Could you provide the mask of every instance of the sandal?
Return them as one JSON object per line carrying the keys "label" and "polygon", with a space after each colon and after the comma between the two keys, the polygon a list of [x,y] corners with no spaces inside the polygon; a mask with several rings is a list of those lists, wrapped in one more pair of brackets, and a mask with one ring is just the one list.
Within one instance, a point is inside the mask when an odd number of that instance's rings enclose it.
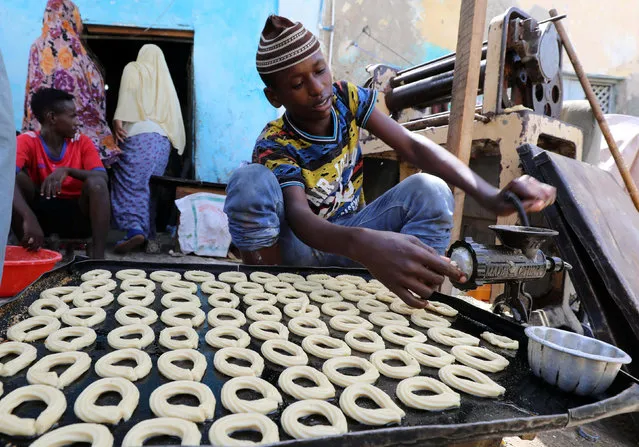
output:
{"label": "sandal", "polygon": [[124,254],[128,253],[141,246],[145,243],[146,239],[142,232],[139,230],[129,230],[126,235],[125,239],[123,239],[117,242],[114,248],[114,252],[117,254]]}

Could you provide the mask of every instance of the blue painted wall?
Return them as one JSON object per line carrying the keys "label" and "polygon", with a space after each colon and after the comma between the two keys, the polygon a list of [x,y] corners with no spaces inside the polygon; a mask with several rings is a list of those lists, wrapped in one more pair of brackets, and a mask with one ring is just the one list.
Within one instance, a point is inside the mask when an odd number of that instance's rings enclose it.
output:
{"label": "blue painted wall", "polygon": [[[267,15],[278,11],[278,0],[237,0],[230,2],[215,0],[76,0],[84,22],[91,24],[113,25],[194,30],[194,48],[193,52],[195,99],[195,131],[196,175],[199,180],[225,182],[232,171],[244,160],[249,160],[255,139],[266,122],[276,117],[277,111],[270,106],[263,96],[261,82],[254,68],[254,56],[262,26]],[[39,34],[46,0],[20,0],[15,2],[3,1],[0,7],[0,47],[6,64],[12,90],[16,129],[21,127],[29,47]]]}

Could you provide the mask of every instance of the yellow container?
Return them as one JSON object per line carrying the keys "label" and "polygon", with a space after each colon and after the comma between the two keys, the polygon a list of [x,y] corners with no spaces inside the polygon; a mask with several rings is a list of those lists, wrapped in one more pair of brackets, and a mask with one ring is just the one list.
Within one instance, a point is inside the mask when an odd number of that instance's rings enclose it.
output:
{"label": "yellow container", "polygon": [[481,286],[476,289],[466,292],[466,295],[474,298],[478,300],[486,302],[490,302],[491,293],[491,289],[492,289],[490,284],[486,284]]}

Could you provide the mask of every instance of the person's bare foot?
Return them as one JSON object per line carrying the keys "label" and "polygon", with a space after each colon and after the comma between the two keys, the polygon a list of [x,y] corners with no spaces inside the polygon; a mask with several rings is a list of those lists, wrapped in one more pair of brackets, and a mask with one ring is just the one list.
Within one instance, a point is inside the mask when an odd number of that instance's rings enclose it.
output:
{"label": "person's bare foot", "polygon": [[120,241],[115,245],[114,250],[115,254],[126,254],[143,245],[145,241],[145,237],[141,234],[137,234],[128,239]]}

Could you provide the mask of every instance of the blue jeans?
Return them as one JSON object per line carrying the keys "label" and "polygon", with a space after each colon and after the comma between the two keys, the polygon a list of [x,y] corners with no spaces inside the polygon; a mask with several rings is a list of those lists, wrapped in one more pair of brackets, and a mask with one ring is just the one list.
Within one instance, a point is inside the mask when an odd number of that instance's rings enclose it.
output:
{"label": "blue jeans", "polygon": [[[320,251],[308,246],[295,235],[286,222],[282,190],[274,174],[267,168],[257,163],[238,168],[232,175],[227,186],[227,197],[224,210],[228,217],[229,227],[233,242],[241,251],[254,251],[271,246],[279,241],[284,265],[356,267],[360,265],[345,257]],[[449,243],[454,206],[452,192],[444,181],[437,177],[426,174],[414,174],[357,212],[329,219],[334,224],[352,227],[357,227],[411,234],[443,255]]]}

